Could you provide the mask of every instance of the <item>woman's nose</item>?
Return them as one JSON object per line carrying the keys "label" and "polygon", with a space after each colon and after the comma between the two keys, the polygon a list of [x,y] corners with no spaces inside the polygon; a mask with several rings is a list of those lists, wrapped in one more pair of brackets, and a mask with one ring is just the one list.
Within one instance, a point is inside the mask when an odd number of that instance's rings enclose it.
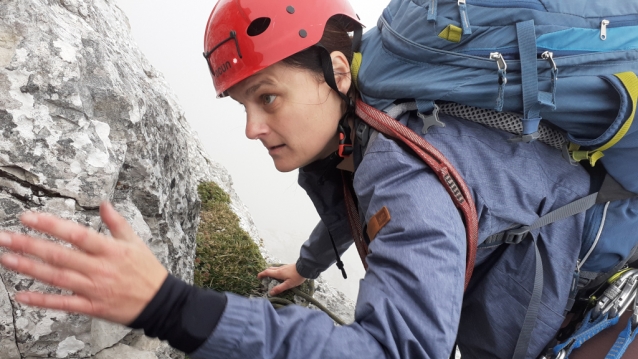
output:
{"label": "woman's nose", "polygon": [[258,139],[269,132],[269,128],[264,117],[256,114],[247,113],[247,117],[245,133],[247,138],[252,139]]}

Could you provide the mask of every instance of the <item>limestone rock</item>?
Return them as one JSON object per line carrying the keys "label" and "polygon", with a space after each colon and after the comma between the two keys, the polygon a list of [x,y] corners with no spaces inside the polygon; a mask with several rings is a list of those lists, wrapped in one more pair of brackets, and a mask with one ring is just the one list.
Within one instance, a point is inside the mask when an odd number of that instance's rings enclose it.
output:
{"label": "limestone rock", "polygon": [[92,321],[91,332],[91,348],[92,354],[95,354],[118,343],[131,332],[130,328],[105,321],[96,319]]}
{"label": "limestone rock", "polygon": [[95,356],[96,359],[120,359],[124,358],[147,359],[159,359],[154,353],[142,351],[138,349],[123,344],[119,344],[112,348],[104,350]]}
{"label": "limestone rock", "polygon": [[[226,171],[208,158],[191,130],[175,97],[163,77],[149,64],[132,39],[127,19],[112,0],[2,0],[0,4],[0,229],[27,233],[16,218],[27,210],[47,212],[81,223],[108,234],[99,217],[98,208],[101,201],[108,200],[122,213],[171,273],[187,281],[192,282],[196,231],[199,221],[200,203],[196,192],[198,181],[213,180],[229,192],[245,229],[258,238],[252,220],[232,189],[230,177]],[[117,356],[121,352],[147,353],[152,357],[180,357],[164,344],[149,350],[118,345],[130,330],[77,315],[26,307],[10,300],[17,291],[28,290],[55,293],[63,292],[0,268],[0,350],[2,358],[37,357],[83,358],[92,356],[144,358],[148,356]]]}
{"label": "limestone rock", "polygon": [[[214,181],[229,193],[242,226],[258,244],[259,235],[246,208],[232,188],[232,181],[226,170],[209,159],[191,130],[175,97],[163,77],[149,64],[132,39],[126,17],[112,0],[0,0],[0,229],[28,233],[19,223],[18,216],[28,210],[52,213],[109,234],[99,217],[98,206],[102,200],[111,200],[172,274],[192,282],[196,232],[199,221],[200,204],[196,190],[199,181]],[[69,294],[0,268],[0,351],[3,359],[48,357],[67,358],[154,358],[163,359],[184,357],[163,343],[143,337],[140,333],[82,316],[22,306],[11,299],[17,291],[25,290]]]}

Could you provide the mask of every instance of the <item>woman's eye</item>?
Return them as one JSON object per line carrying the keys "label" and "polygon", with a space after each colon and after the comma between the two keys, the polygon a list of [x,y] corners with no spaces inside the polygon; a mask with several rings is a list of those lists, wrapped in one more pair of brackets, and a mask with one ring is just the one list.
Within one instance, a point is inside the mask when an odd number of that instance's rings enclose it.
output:
{"label": "woman's eye", "polygon": [[275,95],[263,95],[262,98],[264,104],[268,105],[273,103],[277,96]]}

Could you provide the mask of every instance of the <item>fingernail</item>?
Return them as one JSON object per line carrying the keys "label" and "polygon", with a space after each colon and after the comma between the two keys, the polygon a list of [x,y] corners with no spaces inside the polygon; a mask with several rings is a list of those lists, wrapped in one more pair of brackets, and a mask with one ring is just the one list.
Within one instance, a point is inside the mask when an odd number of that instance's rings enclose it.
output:
{"label": "fingernail", "polygon": [[12,241],[10,236],[6,233],[0,233],[0,246],[4,246],[7,247],[11,245]]}
{"label": "fingernail", "polygon": [[17,257],[14,255],[8,254],[6,254],[1,257],[0,258],[0,262],[6,267],[14,267],[17,265],[18,261]]}
{"label": "fingernail", "polygon": [[37,216],[35,213],[31,212],[26,212],[28,213],[24,213],[21,217],[21,220],[24,224],[29,225],[33,225],[37,224],[38,221]]}

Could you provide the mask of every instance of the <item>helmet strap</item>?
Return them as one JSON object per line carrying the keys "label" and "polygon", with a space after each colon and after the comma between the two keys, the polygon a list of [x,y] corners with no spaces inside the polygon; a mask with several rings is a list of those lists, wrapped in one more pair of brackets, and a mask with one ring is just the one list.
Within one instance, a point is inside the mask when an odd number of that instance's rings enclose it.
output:
{"label": "helmet strap", "polygon": [[345,102],[347,107],[345,112],[339,121],[338,128],[339,142],[338,155],[343,158],[349,157],[353,152],[353,148],[351,136],[351,129],[348,120],[351,115],[354,114],[355,108],[354,102],[348,95],[341,92],[337,86],[331,58],[327,49],[322,44],[317,44],[318,48],[324,49],[320,53],[324,77],[326,82],[341,98]]}

